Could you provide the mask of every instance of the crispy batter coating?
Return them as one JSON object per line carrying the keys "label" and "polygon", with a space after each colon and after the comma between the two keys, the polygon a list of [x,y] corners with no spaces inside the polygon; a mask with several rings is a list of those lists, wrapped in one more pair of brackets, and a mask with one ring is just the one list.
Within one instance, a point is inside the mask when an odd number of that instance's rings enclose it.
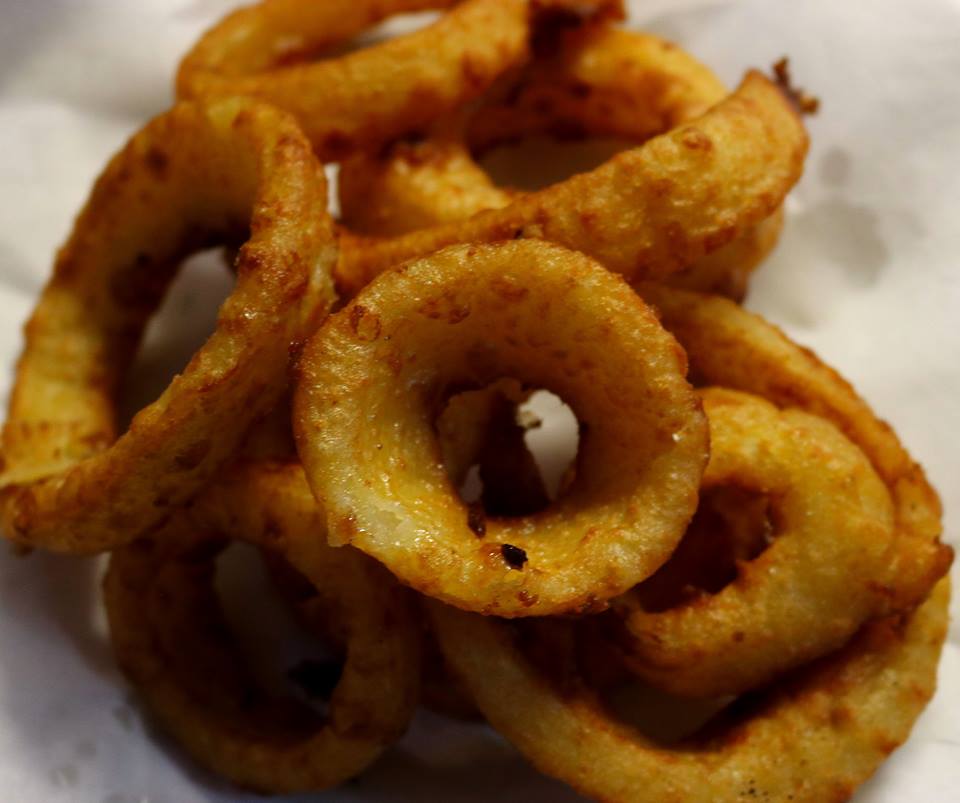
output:
{"label": "crispy batter coating", "polygon": [[[332,543],[350,543],[378,559],[406,583],[420,591],[468,609],[509,616],[527,616],[592,608],[646,577],[668,558],[692,515],[706,454],[706,428],[699,401],[686,382],[684,356],[622,280],[582,255],[541,241],[522,240],[500,244],[453,247],[383,275],[330,320],[305,349],[294,405],[295,435],[311,486],[326,510]],[[559,500],[534,516],[487,520],[482,534],[470,526],[470,511],[454,490],[443,467],[433,423],[447,396],[464,388],[481,387],[505,375],[555,392],[568,402],[582,424],[575,482]]]}
{"label": "crispy batter coating", "polygon": [[[322,169],[292,118],[253,101],[232,99],[206,105],[183,102],[146,125],[106,167],[56,261],[54,272],[28,324],[2,440],[3,464],[0,476],[0,513],[4,535],[20,544],[70,552],[93,552],[126,543],[155,525],[202,487],[235,451],[252,421],[271,408],[285,390],[291,352],[318,324],[334,301],[330,271],[336,252]],[[135,417],[127,432],[117,437],[116,408],[122,382],[146,326],[184,257],[203,247],[249,237],[238,254],[236,287],[221,308],[215,332],[163,394]]]}
{"label": "crispy batter coating", "polygon": [[506,623],[431,602],[430,611],[445,657],[467,687],[485,717],[540,770],[567,783],[592,799],[614,803],[745,803],[756,800],[826,803],[844,801],[905,738],[935,689],[937,663],[946,634],[949,584],[943,579],[926,602],[912,614],[871,623],[844,649],[795,673],[738,713],[722,716],[698,737],[671,747],[660,746],[615,719],[578,678],[565,677],[561,683],[524,653],[523,622],[519,644]]}

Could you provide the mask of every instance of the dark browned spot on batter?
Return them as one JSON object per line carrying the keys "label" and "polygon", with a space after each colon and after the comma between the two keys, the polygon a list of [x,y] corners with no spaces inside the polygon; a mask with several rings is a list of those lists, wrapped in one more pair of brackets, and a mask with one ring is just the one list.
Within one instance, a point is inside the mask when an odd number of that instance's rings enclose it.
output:
{"label": "dark browned spot on batter", "polygon": [[357,534],[357,525],[355,516],[350,515],[341,518],[336,524],[335,529],[339,538],[346,542],[351,542]]}
{"label": "dark browned spot on batter", "polygon": [[525,607],[530,607],[536,604],[539,599],[538,595],[529,593],[528,591],[522,589],[518,592],[517,597],[518,601]]}
{"label": "dark browned spot on batter", "polygon": [[508,565],[513,569],[522,570],[524,565],[528,560],[527,554],[522,548],[509,544],[501,544],[501,554]]}
{"label": "dark browned spot on batter", "polygon": [[355,304],[350,312],[349,319],[352,330],[361,341],[368,342],[374,341],[380,336],[381,330],[381,324],[379,316],[360,304]]}
{"label": "dark browned spot on batter", "polygon": [[707,152],[713,149],[713,144],[708,135],[696,128],[690,127],[683,131],[680,138],[683,145],[690,150],[697,150]]}
{"label": "dark browned spot on batter", "polygon": [[169,157],[163,150],[155,146],[151,146],[146,152],[144,156],[145,163],[148,168],[154,175],[157,179],[163,179],[167,176],[169,164]]}
{"label": "dark browned spot on batter", "polygon": [[517,284],[512,280],[506,277],[495,277],[490,282],[491,290],[502,299],[509,302],[514,302],[522,300],[529,295],[529,288]]}
{"label": "dark browned spot on batter", "polygon": [[175,456],[174,462],[178,469],[183,470],[189,470],[197,467],[210,451],[212,444],[211,440],[201,440],[191,445]]}
{"label": "dark browned spot on batter", "polygon": [[424,301],[419,308],[419,312],[430,319],[443,320],[451,324],[456,324],[467,318],[471,312],[469,307],[457,301],[454,293],[447,291],[441,295]]}

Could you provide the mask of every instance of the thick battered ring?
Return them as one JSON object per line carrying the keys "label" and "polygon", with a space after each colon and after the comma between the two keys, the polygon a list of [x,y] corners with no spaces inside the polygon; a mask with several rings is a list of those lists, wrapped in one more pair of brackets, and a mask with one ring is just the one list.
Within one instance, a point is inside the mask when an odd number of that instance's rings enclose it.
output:
{"label": "thick battered ring", "polygon": [[540,770],[567,783],[590,798],[615,803],[659,803],[682,800],[686,803],[739,803],[746,800],[788,800],[794,803],[819,803],[848,800],[852,793],[905,738],[935,689],[937,663],[946,634],[949,583],[943,580],[924,604],[909,616],[872,622],[843,650],[803,669],[748,708],[742,718],[715,722],[702,736],[671,747],[657,745],[612,717],[593,692],[573,678],[558,685],[526,657],[507,624],[432,602],[430,612],[446,659],[463,681],[487,720]]}
{"label": "thick battered ring", "polygon": [[[591,609],[650,575],[672,552],[692,514],[707,452],[706,427],[699,401],[686,382],[684,354],[621,280],[584,256],[544,242],[523,240],[499,244],[453,247],[385,274],[330,319],[305,349],[294,404],[295,436],[311,487],[327,513],[330,542],[353,545],[381,561],[405,583],[426,594],[471,610],[507,616],[527,616]],[[454,490],[443,467],[433,423],[447,396],[466,387],[482,387],[503,376],[548,389],[565,399],[582,423],[576,478],[566,494],[542,511],[529,516],[478,522]]]}
{"label": "thick battered ring", "polygon": [[[676,46],[656,36],[593,24],[564,34],[558,48],[533,60],[503,99],[489,101],[469,116],[469,121],[442,125],[432,136],[420,141],[395,143],[388,151],[356,154],[341,165],[338,181],[341,220],[351,231],[366,235],[392,236],[463,219],[484,210],[505,208],[519,196],[515,190],[499,187],[472,157],[504,142],[541,132],[561,136],[611,136],[640,142],[671,129],[705,112],[728,93],[711,70]],[[692,289],[722,293],[742,299],[750,273],[776,245],[782,225],[782,209],[731,243],[699,260],[667,281]]]}
{"label": "thick battered ring", "polygon": [[[420,630],[407,593],[378,565],[353,549],[333,549],[324,545],[316,505],[297,463],[262,463],[234,468],[197,503],[189,517],[181,516],[156,535],[114,552],[103,588],[116,661],[140,693],[153,716],[199,763],[240,785],[264,793],[288,793],[329,788],[357,775],[402,735],[414,710],[419,690]],[[270,696],[255,683],[226,626],[213,583],[216,556],[228,541],[218,533],[224,533],[281,555],[315,586],[312,604],[321,609],[344,642],[345,663],[331,694],[326,717],[306,705]]]}
{"label": "thick battered ring", "polygon": [[[67,552],[94,552],[127,543],[157,524],[194,494],[235,451],[250,424],[272,406],[285,389],[291,352],[316,326],[334,302],[331,273],[336,251],[322,169],[293,119],[253,100],[232,99],[206,105],[183,102],[146,125],[108,165],[57,258],[54,272],[28,324],[2,440],[3,462],[0,478],[0,511],[4,535],[20,544]],[[203,247],[250,237],[238,253],[236,286],[220,311],[215,332],[161,396],[135,417],[126,433],[117,438],[116,406],[122,382],[148,320],[156,310],[182,258]]]}
{"label": "thick battered ring", "polygon": [[[456,5],[452,0],[337,0],[305,3],[300,0],[265,0],[229,14],[203,36],[181,63],[177,81],[178,97],[201,98],[241,95],[256,97],[295,114],[322,160],[335,160],[361,149],[368,149],[425,124],[485,91],[501,73],[527,60],[531,35],[539,13],[573,13],[580,11],[619,14],[620,4],[615,0],[467,0]],[[332,59],[309,61],[312,56],[347,40],[389,16],[404,12],[450,8],[440,19],[428,28]]]}
{"label": "thick battered ring", "polygon": [[766,495],[777,538],[757,559],[740,564],[736,579],[714,595],[703,595],[663,611],[651,612],[637,606],[629,593],[623,603],[628,662],[637,676],[672,694],[715,697],[741,693],[842,646],[867,620],[889,613],[889,600],[875,580],[885,578],[894,544],[893,511],[889,491],[864,455],[828,421],[796,409],[782,410],[756,396],[718,387],[701,391],[711,432],[711,454],[701,490],[728,485]]}
{"label": "thick battered ring", "polygon": [[897,536],[886,576],[877,582],[878,590],[888,597],[890,610],[903,610],[918,604],[950,567],[954,551],[940,540],[942,529],[940,500],[919,465],[913,460],[889,425],[882,421],[835,370],[824,364],[813,352],[792,342],[775,326],[727,300],[646,283],[636,287],[642,296],[657,309],[665,326],[677,337],[689,356],[692,380],[697,384],[721,386],[759,395],[780,407],[798,408],[831,421],[865,454],[889,490],[893,503]]}
{"label": "thick battered ring", "polygon": [[452,244],[522,238],[544,239],[586,253],[610,269],[633,279],[658,279],[674,273],[735,240],[772,215],[801,174],[808,138],[790,92],[756,71],[750,71],[736,91],[701,116],[616,156],[591,172],[579,174],[543,190],[524,195],[502,209],[485,210],[463,221],[456,221],[382,240],[341,233],[341,254],[337,268],[337,285],[348,295],[356,292],[384,269]]}

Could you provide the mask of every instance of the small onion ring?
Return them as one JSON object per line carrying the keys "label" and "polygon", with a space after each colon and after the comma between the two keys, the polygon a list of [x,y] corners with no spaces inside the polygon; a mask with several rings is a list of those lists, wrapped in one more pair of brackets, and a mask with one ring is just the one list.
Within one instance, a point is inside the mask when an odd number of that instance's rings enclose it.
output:
{"label": "small onion ring", "polygon": [[809,140],[790,94],[760,73],[751,70],[736,91],[700,117],[618,155],[596,169],[522,197],[503,209],[486,210],[470,218],[380,241],[341,233],[341,254],[336,271],[338,285],[347,295],[353,294],[384,269],[451,244],[523,238],[544,239],[580,251],[632,279],[663,278],[744,235],[746,231],[772,215],[800,176]]}
{"label": "small onion ring", "polygon": [[[139,691],[153,715],[199,763],[240,785],[266,794],[327,789],[357,775],[403,733],[414,711],[418,694],[420,645],[418,628],[408,596],[379,565],[352,549],[330,549],[317,536],[317,508],[298,464],[254,464],[237,468],[199,500],[190,517],[176,519],[155,536],[114,552],[103,588],[116,661]],[[314,606],[321,608],[344,639],[346,660],[326,718],[292,701],[274,700],[256,687],[228,632],[212,583],[215,557],[228,540],[210,533],[226,533],[282,556],[315,586]]]}
{"label": "small onion ring", "polygon": [[875,581],[885,578],[894,542],[892,503],[887,488],[863,453],[826,420],[797,409],[782,410],[756,396],[717,387],[701,391],[711,432],[711,454],[701,490],[727,485],[767,494],[778,537],[757,559],[741,564],[736,580],[715,594],[702,596],[660,612],[649,612],[637,606],[632,594],[621,600],[628,645],[626,656],[633,672],[651,684],[672,694],[716,697],[741,693],[842,646],[867,620],[889,613],[889,599]]}
{"label": "small onion ring", "polygon": [[721,386],[761,396],[781,407],[795,407],[831,421],[867,456],[893,498],[897,533],[895,554],[891,558],[887,576],[877,587],[889,598],[890,610],[903,610],[918,604],[950,567],[954,550],[940,541],[942,508],[936,492],[929,484],[921,466],[913,460],[889,425],[879,419],[845,379],[822,362],[813,352],[792,342],[775,326],[725,299],[644,283],[637,286],[638,293],[658,310],[664,325],[677,337],[690,359],[691,375],[696,384]]}
{"label": "small onion ring", "polygon": [[[26,328],[26,347],[19,361],[8,418],[2,434],[3,465],[0,477],[0,513],[4,535],[19,544],[67,552],[95,552],[128,542],[158,523],[202,487],[235,450],[252,422],[272,407],[285,388],[291,349],[311,333],[334,302],[331,268],[336,252],[323,172],[302,132],[288,115],[250,100],[230,99],[206,105],[182,103],[147,124],[106,167],[56,261],[54,272]],[[136,416],[125,434],[117,438],[116,406],[122,382],[148,320],[158,306],[182,258],[204,246],[246,235],[250,238],[238,253],[236,286],[220,311],[215,332],[163,394]]]}
{"label": "small onion ring", "polygon": [[[463,135],[443,129],[423,141],[396,143],[386,152],[356,154],[341,165],[338,181],[341,221],[353,232],[366,235],[392,236],[463,219],[484,210],[504,208],[518,197],[517,191],[499,187],[472,157],[502,143],[543,131],[565,137],[576,135],[612,136],[640,142],[674,128],[705,112],[727,94],[721,82],[708,68],[671,43],[656,36],[602,25],[587,25],[564,34],[556,51],[533,61],[504,100],[487,102],[454,128],[465,128]],[[750,273],[776,245],[782,225],[782,209],[731,243],[706,256],[668,279],[668,283],[743,299]]]}
{"label": "small onion ring", "polygon": [[[328,516],[328,536],[334,544],[350,543],[384,563],[400,579],[423,593],[468,609],[507,616],[529,616],[593,608],[650,575],[672,553],[696,505],[696,495],[707,452],[706,427],[698,399],[686,383],[684,355],[621,280],[586,257],[541,241],[522,240],[498,244],[453,247],[385,274],[330,319],[305,349],[294,404],[294,431],[309,481]],[[432,422],[451,389],[481,387],[506,375],[565,397],[583,424],[575,480],[564,496],[535,515],[486,521],[485,534],[470,526],[470,513],[445,474]]]}
{"label": "small onion ring", "polygon": [[845,649],[804,669],[769,692],[739,721],[721,723],[698,738],[670,747],[659,746],[612,718],[590,689],[567,681],[560,689],[521,652],[506,623],[431,602],[430,611],[444,654],[489,722],[540,770],[564,781],[592,799],[616,803],[665,803],[731,803],[748,799],[819,803],[845,800],[905,738],[935,689],[937,663],[947,630],[949,583],[945,578],[926,602],[905,619],[893,618],[870,623]]}
{"label": "small onion ring", "polygon": [[[585,10],[619,14],[619,1],[599,0],[578,3],[567,0],[466,0],[455,5],[451,0],[333,0],[305,3],[300,0],[266,0],[228,15],[205,34],[182,61],[176,84],[179,98],[203,98],[237,95],[254,96],[295,114],[322,160],[335,160],[358,150],[372,147],[424,124],[480,94],[502,73],[528,59],[529,41],[539,13]],[[428,28],[336,58],[304,63],[311,55],[349,39],[394,13],[448,8],[442,18]]]}

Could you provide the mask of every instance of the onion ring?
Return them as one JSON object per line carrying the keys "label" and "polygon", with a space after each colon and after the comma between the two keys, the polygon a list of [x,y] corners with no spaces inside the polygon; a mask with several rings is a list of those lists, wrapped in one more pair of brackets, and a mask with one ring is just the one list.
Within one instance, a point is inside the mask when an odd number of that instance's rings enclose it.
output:
{"label": "onion ring", "polygon": [[[357,154],[342,164],[338,180],[341,220],[351,231],[366,235],[392,236],[463,219],[481,211],[506,207],[518,197],[517,192],[496,186],[490,176],[475,162],[471,153],[482,153],[499,144],[535,133],[611,136],[640,142],[671,129],[703,113],[727,94],[722,84],[709,69],[672,44],[656,36],[592,24],[564,34],[557,51],[534,60],[504,101],[490,101],[470,116],[462,135],[441,131],[424,141],[395,143],[387,152]],[[782,209],[731,243],[702,258],[667,281],[692,289],[721,292],[741,300],[750,274],[776,244],[782,225]]]}
{"label": "onion ring", "polygon": [[[174,508],[187,501],[235,451],[251,422],[271,407],[284,390],[291,349],[313,331],[334,300],[330,271],[336,252],[323,172],[301,132],[289,116],[253,101],[231,99],[206,106],[183,102],[144,127],[108,165],[57,258],[52,277],[26,327],[26,346],[19,363],[2,444],[4,463],[0,480],[0,513],[5,536],[20,544],[70,552],[94,552],[126,543],[160,522]],[[119,389],[148,319],[158,306],[181,258],[205,245],[240,236],[253,232],[239,253],[236,288],[221,308],[215,332],[158,400],[139,412],[123,436],[116,437],[116,406]]]}
{"label": "onion ring", "polygon": [[578,9],[618,15],[620,2],[610,0],[579,3],[568,0],[466,0],[447,11],[440,20],[425,29],[333,59],[299,64],[315,53],[349,39],[392,14],[453,6],[453,0],[358,0],[305,3],[300,0],[268,0],[233,12],[207,32],[182,61],[176,82],[179,98],[203,98],[239,95],[256,97],[295,114],[322,160],[336,160],[349,153],[374,146],[430,122],[440,113],[453,109],[484,91],[500,74],[527,60],[530,37],[539,12],[573,13]]}
{"label": "onion ring", "polygon": [[596,169],[522,197],[503,209],[487,210],[464,221],[450,223],[379,242],[342,233],[337,285],[348,295],[356,292],[378,273],[405,260],[422,256],[450,244],[521,238],[541,238],[581,251],[631,279],[664,277],[731,242],[774,213],[800,175],[808,141],[800,116],[788,93],[760,73],[752,70],[734,93],[700,117],[618,155]]}
{"label": "onion ring", "polygon": [[[420,636],[407,595],[379,565],[352,549],[334,550],[317,538],[317,508],[298,464],[254,464],[235,470],[198,502],[191,515],[219,525],[214,530],[182,517],[154,537],[114,552],[103,588],[116,659],[161,725],[201,764],[240,785],[260,792],[281,793],[325,789],[351,778],[375,760],[405,729],[415,708],[419,683]],[[313,600],[334,623],[345,644],[346,660],[325,718],[305,706],[267,697],[252,680],[227,631],[213,586],[214,558],[227,541],[210,533],[232,532],[238,538],[282,555],[311,582],[317,594]]]}
{"label": "onion ring", "polygon": [[633,672],[653,685],[675,695],[718,696],[740,693],[842,646],[866,621],[890,613],[888,596],[874,582],[885,578],[894,543],[893,512],[889,491],[863,454],[828,421],[796,409],[781,410],[756,396],[712,387],[702,392],[711,433],[711,453],[702,488],[730,485],[767,494],[779,536],[760,557],[740,565],[737,580],[713,595],[701,596],[663,611],[650,612],[638,607],[630,594],[622,604],[625,629],[629,632],[627,658]]}
{"label": "onion ring", "polygon": [[[311,487],[327,513],[330,543],[349,543],[377,558],[405,583],[426,594],[469,609],[508,616],[526,616],[589,609],[647,577],[669,557],[692,514],[707,450],[706,429],[699,402],[686,383],[684,356],[620,279],[584,256],[544,242],[522,240],[500,244],[453,247],[385,274],[330,319],[305,349],[294,405],[294,432]],[[567,400],[583,424],[576,478],[566,495],[536,515],[488,521],[480,533],[443,470],[432,421],[450,389],[481,387],[505,375],[551,390]]]}
{"label": "onion ring", "polygon": [[905,619],[893,618],[870,623],[845,649],[806,668],[762,698],[741,722],[720,723],[699,739],[661,748],[611,717],[590,690],[571,682],[559,689],[521,653],[505,623],[434,603],[429,609],[446,658],[464,682],[486,718],[540,770],[563,781],[595,800],[661,803],[668,800],[710,803],[751,799],[790,800],[794,803],[819,803],[845,800],[905,738],[934,691],[939,654],[946,635],[949,583],[943,579],[927,602]]}
{"label": "onion ring", "polygon": [[688,354],[695,383],[721,386],[761,396],[781,407],[795,407],[831,421],[867,456],[893,498],[897,533],[896,546],[886,580],[877,586],[889,597],[891,610],[904,610],[923,601],[937,580],[948,571],[954,551],[940,540],[942,529],[940,500],[919,465],[913,460],[889,425],[881,421],[848,383],[810,351],[792,342],[776,326],[724,299],[645,283],[636,287],[642,296],[658,310],[663,323],[678,339]]}

